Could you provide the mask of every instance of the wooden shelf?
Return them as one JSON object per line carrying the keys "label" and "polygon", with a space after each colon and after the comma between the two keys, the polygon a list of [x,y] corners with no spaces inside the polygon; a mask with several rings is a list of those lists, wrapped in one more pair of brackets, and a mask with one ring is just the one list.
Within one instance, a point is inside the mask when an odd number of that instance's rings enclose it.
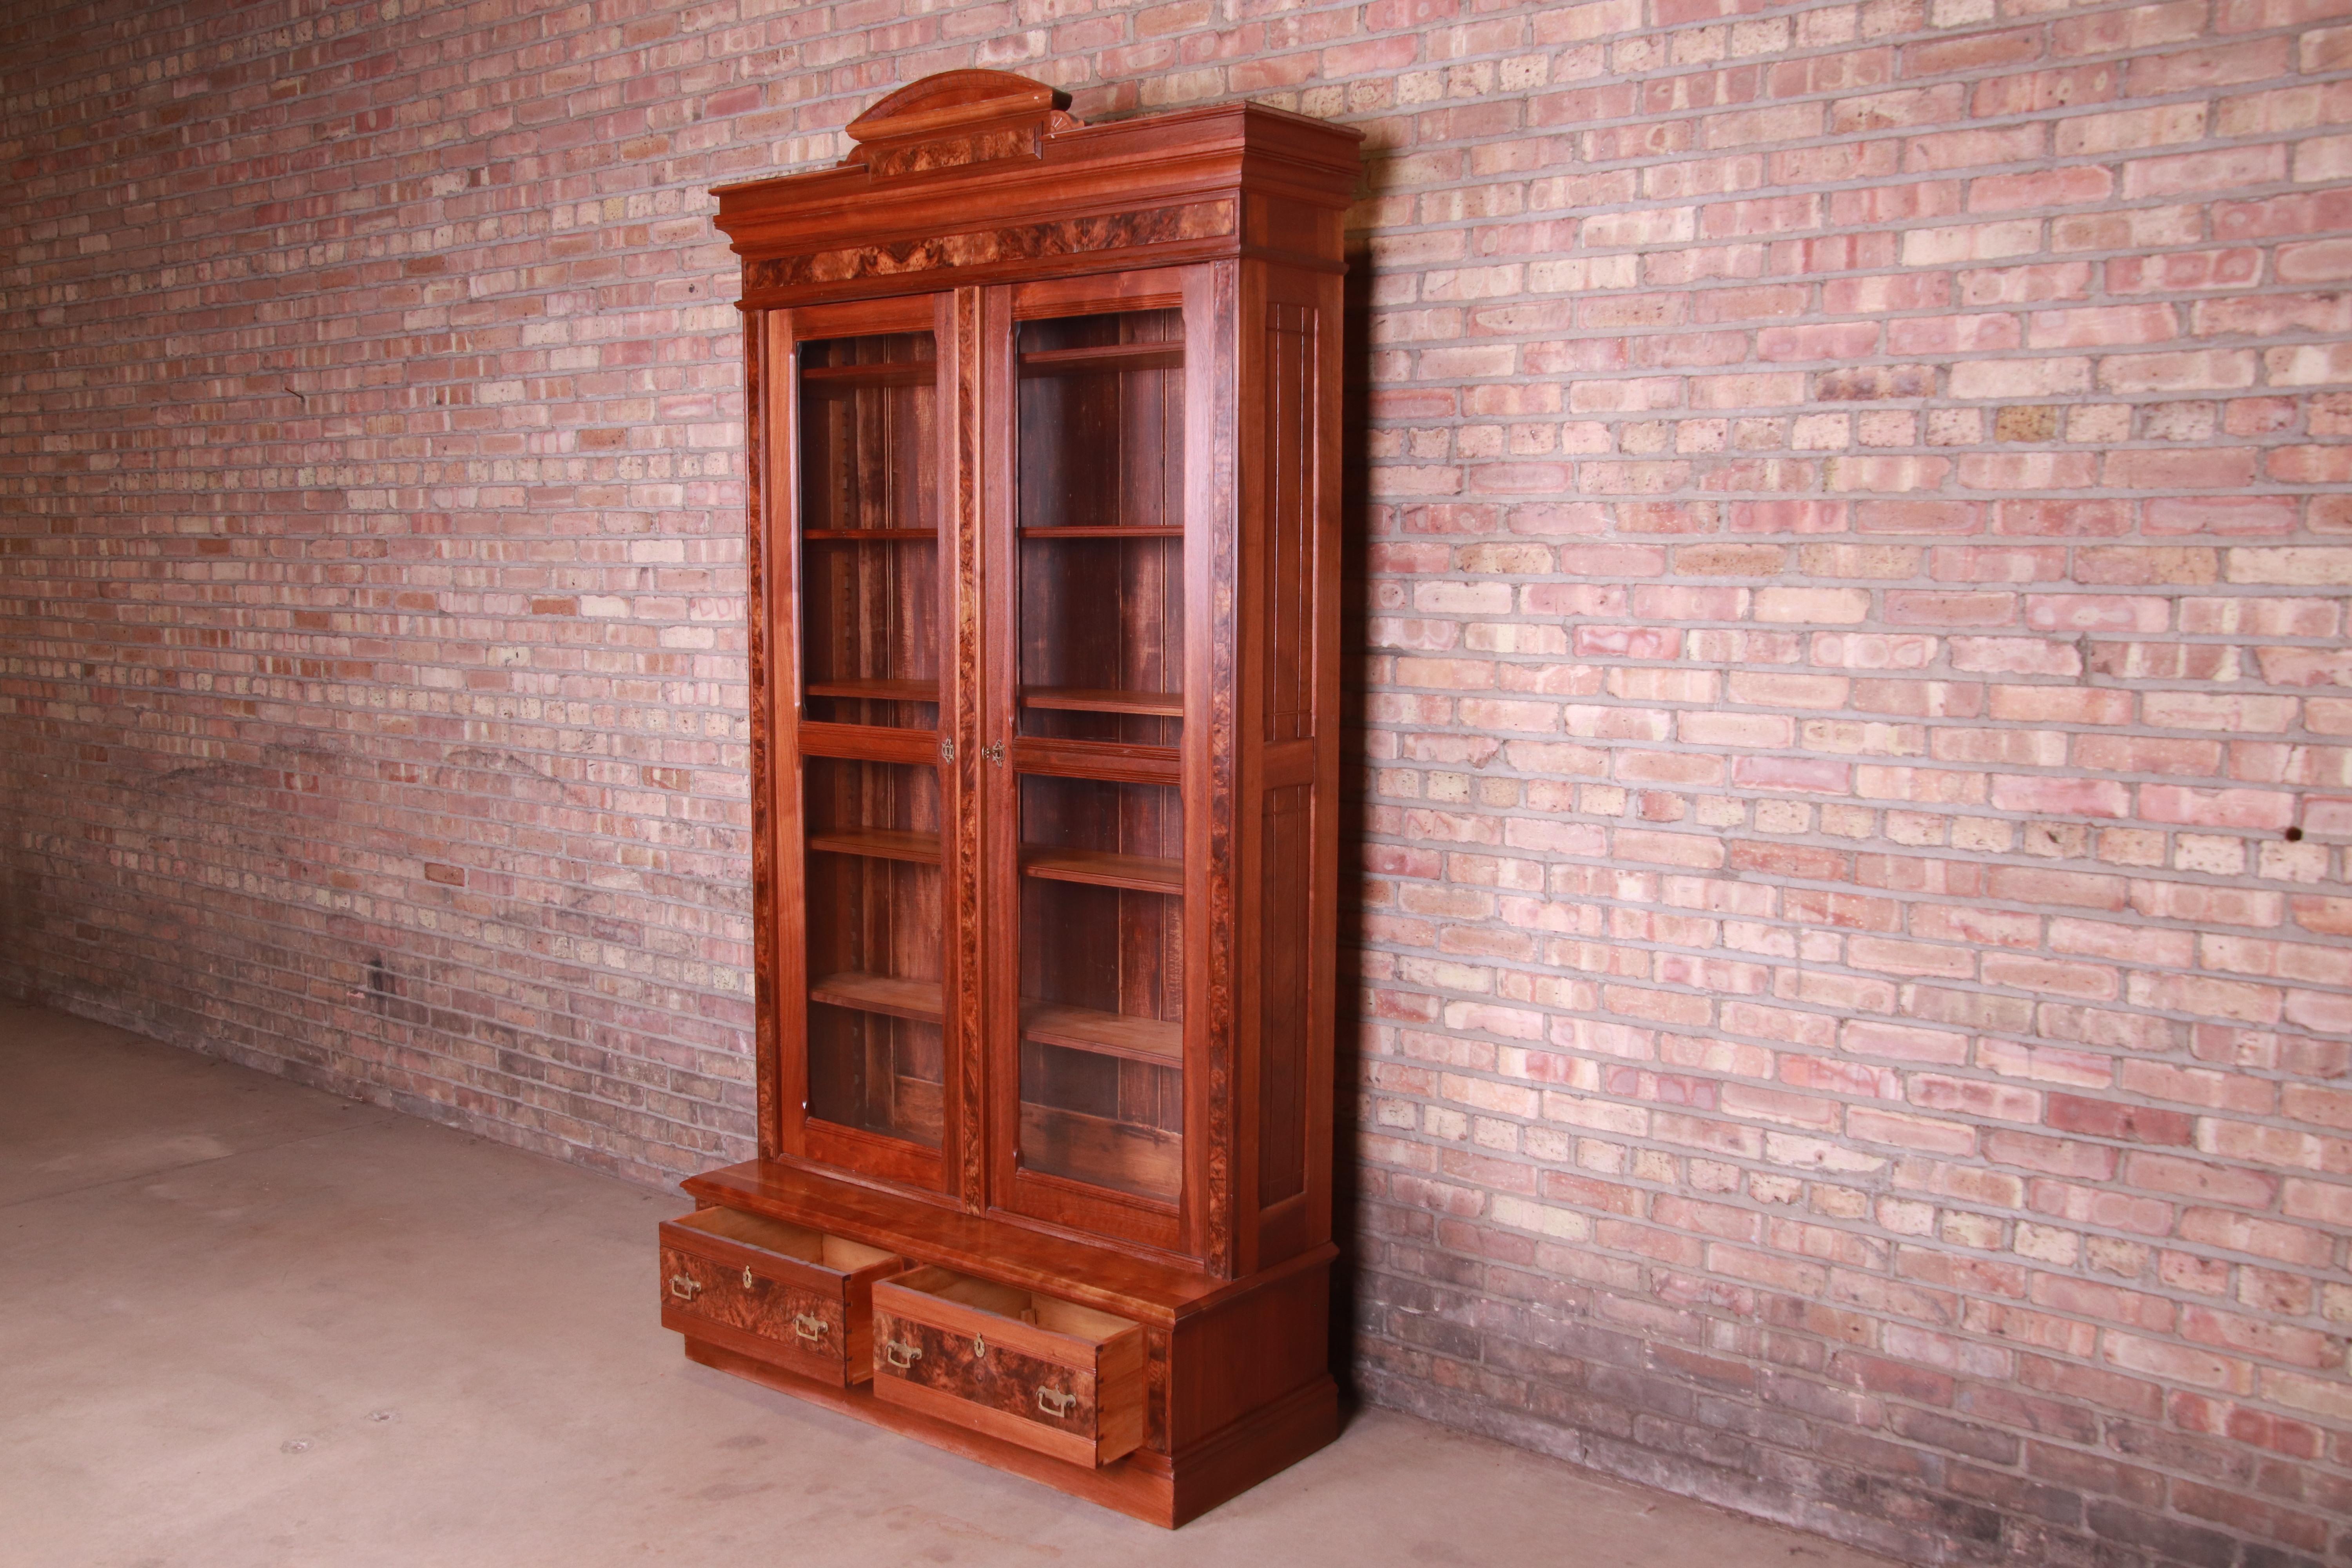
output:
{"label": "wooden shelf", "polygon": [[830,529],[811,528],[803,530],[802,538],[810,542],[851,542],[936,543],[940,536],[936,529]]}
{"label": "wooden shelf", "polygon": [[898,361],[867,364],[802,366],[798,374],[809,390],[828,392],[877,386],[922,386],[934,384],[938,376],[936,361]]}
{"label": "wooden shelf", "polygon": [[830,853],[934,865],[941,863],[941,845],[939,834],[878,829],[856,829],[811,835],[807,841],[809,849]]}
{"label": "wooden shelf", "polygon": [[1177,748],[1019,736],[1012,742],[1010,758],[1017,773],[1117,782],[1173,785],[1180,783],[1181,754]]}
{"label": "wooden shelf", "polygon": [[1181,344],[1171,342],[1137,342],[1034,351],[1019,354],[1019,366],[1022,376],[1170,369],[1181,369],[1185,359]]}
{"label": "wooden shelf", "polygon": [[1181,1190],[1182,1141],[1180,1135],[1132,1123],[1116,1121],[1075,1111],[1025,1102],[1020,1107],[1024,1169],[1095,1185],[1159,1202],[1172,1203]]}
{"label": "wooden shelf", "polygon": [[1180,525],[1069,525],[1061,526],[1022,527],[1016,531],[1019,537],[1024,540],[1139,540],[1181,539],[1186,531]]}
{"label": "wooden shelf", "polygon": [[1024,847],[1022,853],[1024,873],[1035,878],[1158,893],[1181,894],[1184,884],[1181,860],[1076,848]]}
{"label": "wooden shelf", "polygon": [[881,701],[908,701],[936,704],[940,701],[939,682],[935,679],[866,679],[812,681],[804,687],[805,696]]}
{"label": "wooden shelf", "polygon": [[1022,707],[1093,712],[1181,718],[1184,711],[1183,694],[1071,688],[1026,687],[1022,689],[1019,700]]}
{"label": "wooden shelf", "polygon": [[1023,1034],[1027,1038],[1056,1047],[1180,1068],[1183,1058],[1181,1024],[1026,999],[1022,1004]]}
{"label": "wooden shelf", "polygon": [[904,979],[859,972],[842,972],[814,981],[808,991],[811,1002],[937,1024],[943,1016],[941,989],[939,982]]}

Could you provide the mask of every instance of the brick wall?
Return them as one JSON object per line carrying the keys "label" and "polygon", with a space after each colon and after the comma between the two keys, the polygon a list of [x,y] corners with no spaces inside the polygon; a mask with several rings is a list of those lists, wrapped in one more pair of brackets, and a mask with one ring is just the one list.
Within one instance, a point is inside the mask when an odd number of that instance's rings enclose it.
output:
{"label": "brick wall", "polygon": [[1370,1396],[1919,1561],[2263,1568],[2351,1561],[2352,668],[2343,612],[2352,563],[2352,0],[1890,0],[1740,8],[1735,0],[951,5],[104,3],[18,8],[1,23],[12,221],[1,327],[0,986],[648,1180],[745,1152],[748,1005],[739,346],[707,185],[835,157],[838,126],[890,84],[977,62],[1065,84],[1086,116],[1244,95],[1363,124],[1362,700],[1360,1373]]}

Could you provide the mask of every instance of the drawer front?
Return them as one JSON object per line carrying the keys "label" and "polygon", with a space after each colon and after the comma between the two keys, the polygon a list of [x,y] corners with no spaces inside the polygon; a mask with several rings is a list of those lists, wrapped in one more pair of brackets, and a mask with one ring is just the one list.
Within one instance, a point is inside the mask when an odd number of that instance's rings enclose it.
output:
{"label": "drawer front", "polygon": [[863,1342],[848,1303],[845,1279],[813,1271],[814,1279],[778,1266],[792,1263],[664,1225],[660,1255],[660,1282],[665,1324],[686,1333],[706,1325],[731,1331],[726,1346],[838,1387],[869,1375],[863,1353],[853,1354],[853,1340]]}
{"label": "drawer front", "polygon": [[[1111,1462],[1140,1446],[1143,1426],[1144,1371],[1142,1330],[1131,1325],[1106,1338],[1089,1338],[992,1313],[894,1280],[873,1288],[874,1391],[876,1397],[1089,1468]],[[913,1281],[941,1271],[918,1268],[901,1279]]]}
{"label": "drawer front", "polygon": [[[1100,1430],[1096,1372],[1027,1353],[976,1333],[886,1312],[877,1305],[874,1323],[877,1393],[887,1398],[904,1387],[927,1391],[967,1407],[948,1417],[1077,1463],[1093,1464]],[[994,1420],[969,1420],[970,1411],[985,1412]],[[916,1401],[936,1415],[936,1401]]]}

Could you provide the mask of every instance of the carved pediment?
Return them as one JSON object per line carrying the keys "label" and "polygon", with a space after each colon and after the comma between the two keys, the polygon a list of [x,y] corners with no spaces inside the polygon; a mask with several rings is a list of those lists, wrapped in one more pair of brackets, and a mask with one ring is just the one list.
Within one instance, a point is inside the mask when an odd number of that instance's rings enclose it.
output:
{"label": "carved pediment", "polygon": [[848,124],[846,131],[857,146],[843,162],[845,166],[864,164],[877,177],[888,177],[1003,159],[1041,157],[1045,136],[1083,123],[1064,111],[1068,97],[1044,84],[1009,73],[971,68],[936,74],[892,92]]}

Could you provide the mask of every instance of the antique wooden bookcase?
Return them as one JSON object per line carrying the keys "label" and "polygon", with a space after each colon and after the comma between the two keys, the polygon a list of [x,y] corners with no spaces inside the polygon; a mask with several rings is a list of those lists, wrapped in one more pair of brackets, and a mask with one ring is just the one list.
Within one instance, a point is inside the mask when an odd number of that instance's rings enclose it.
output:
{"label": "antique wooden bookcase", "polygon": [[721,189],[719,222],[741,257],[751,437],[751,641],[761,1158],[688,1181],[698,1213],[663,1228],[663,1313],[693,1356],[1169,1526],[1182,1522],[1328,1440],[1337,1393],[1327,1365],[1339,734],[1338,494],[1342,215],[1358,182],[1357,132],[1249,104],[1083,127],[1039,83],[961,70],[898,90],[848,127],[857,149],[836,169]]}

